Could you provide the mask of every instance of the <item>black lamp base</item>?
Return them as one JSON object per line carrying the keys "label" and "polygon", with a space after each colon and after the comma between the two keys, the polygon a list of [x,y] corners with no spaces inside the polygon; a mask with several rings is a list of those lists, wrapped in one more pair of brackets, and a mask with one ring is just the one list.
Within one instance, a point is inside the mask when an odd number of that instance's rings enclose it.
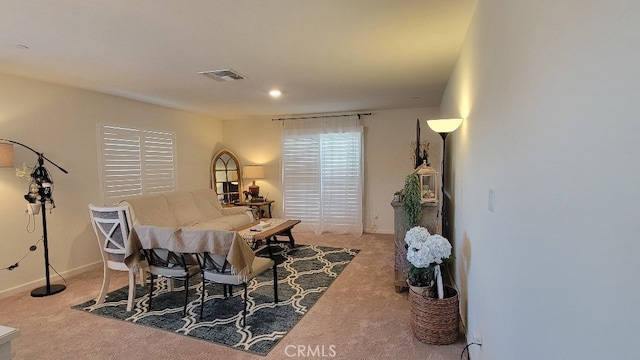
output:
{"label": "black lamp base", "polygon": [[33,297],[43,297],[56,294],[61,292],[65,290],[67,286],[60,284],[56,284],[54,285],[50,285],[49,287],[49,291],[47,291],[47,286],[43,286],[32,290],[31,295]]}

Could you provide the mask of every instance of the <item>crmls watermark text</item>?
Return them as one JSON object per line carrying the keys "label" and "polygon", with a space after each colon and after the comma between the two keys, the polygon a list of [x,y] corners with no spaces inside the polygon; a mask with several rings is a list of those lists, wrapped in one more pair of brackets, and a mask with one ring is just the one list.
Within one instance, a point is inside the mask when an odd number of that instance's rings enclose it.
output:
{"label": "crmls watermark text", "polygon": [[314,345],[316,346],[308,345],[287,345],[284,351],[286,356],[289,357],[314,358],[319,358],[317,357],[326,358],[324,357],[331,358],[336,356],[336,345]]}

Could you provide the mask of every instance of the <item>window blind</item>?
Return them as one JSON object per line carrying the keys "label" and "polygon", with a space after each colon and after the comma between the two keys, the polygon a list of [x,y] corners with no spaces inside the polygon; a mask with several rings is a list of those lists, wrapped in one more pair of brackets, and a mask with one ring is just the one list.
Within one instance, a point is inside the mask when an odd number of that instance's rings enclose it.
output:
{"label": "window blind", "polygon": [[307,133],[285,133],[283,137],[282,165],[283,175],[283,205],[285,217],[304,221],[300,225],[308,226],[317,233],[327,232],[361,234],[363,229],[362,218],[362,134],[360,127],[359,130],[330,133],[311,134]]}
{"label": "window blind", "polygon": [[138,195],[171,191],[175,189],[175,136],[171,133],[149,130],[144,130],[106,125],[100,125],[100,144],[99,161],[101,172],[100,176],[102,193],[105,203],[119,200],[124,197]]}

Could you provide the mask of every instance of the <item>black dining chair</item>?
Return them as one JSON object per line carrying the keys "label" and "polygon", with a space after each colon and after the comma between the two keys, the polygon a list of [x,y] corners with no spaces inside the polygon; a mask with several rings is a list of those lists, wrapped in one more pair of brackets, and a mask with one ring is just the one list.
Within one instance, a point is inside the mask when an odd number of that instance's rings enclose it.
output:
{"label": "black dining chair", "polygon": [[197,262],[191,254],[178,253],[164,249],[145,249],[143,252],[148,263],[148,267],[147,271],[150,275],[151,280],[150,282],[149,303],[148,308],[151,309],[154,289],[154,282],[159,277],[163,277],[168,279],[168,281],[177,280],[183,281],[185,295],[183,312],[183,316],[186,316],[186,312],[188,301],[189,279],[200,272],[200,268]]}

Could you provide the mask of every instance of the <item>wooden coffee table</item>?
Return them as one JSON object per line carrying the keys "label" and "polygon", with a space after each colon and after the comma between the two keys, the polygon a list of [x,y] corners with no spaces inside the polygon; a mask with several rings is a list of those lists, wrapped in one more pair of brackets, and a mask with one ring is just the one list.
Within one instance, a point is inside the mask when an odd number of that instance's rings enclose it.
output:
{"label": "wooden coffee table", "polygon": [[[291,232],[292,228],[301,222],[301,220],[275,219],[270,218],[268,219],[261,219],[240,228],[236,229],[240,234],[252,247],[256,253],[262,251],[265,247],[268,249],[270,257],[272,254],[270,245],[274,243],[289,243],[291,248],[295,248],[295,240]],[[249,230],[259,224],[261,221],[267,222],[273,225],[264,228],[260,231],[255,231]],[[288,240],[278,240],[277,236],[286,236]],[[257,245],[262,243],[266,244],[262,246]]]}

